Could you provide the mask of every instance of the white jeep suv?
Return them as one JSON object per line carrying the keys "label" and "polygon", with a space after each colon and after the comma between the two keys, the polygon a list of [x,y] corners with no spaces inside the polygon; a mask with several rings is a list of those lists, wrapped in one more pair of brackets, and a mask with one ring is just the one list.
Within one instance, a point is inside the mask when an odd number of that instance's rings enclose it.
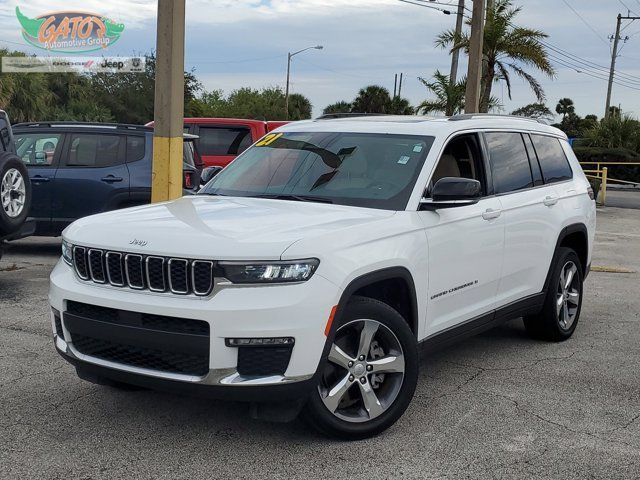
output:
{"label": "white jeep suv", "polygon": [[595,204],[591,188],[562,131],[530,120],[510,117],[461,115],[449,118],[397,117],[361,117],[291,123],[264,137],[209,182],[198,195],[169,202],[100,214],[74,222],[63,234],[63,257],[51,275],[50,299],[55,346],[83,379],[102,384],[175,390],[252,402],[267,417],[275,401],[289,406],[282,418],[302,412],[315,427],[330,435],[353,439],[374,435],[389,427],[401,416],[412,399],[419,372],[418,352],[479,332],[511,318],[523,317],[527,331],[539,338],[562,342],[574,333],[580,313],[584,279],[589,270],[595,229]]}

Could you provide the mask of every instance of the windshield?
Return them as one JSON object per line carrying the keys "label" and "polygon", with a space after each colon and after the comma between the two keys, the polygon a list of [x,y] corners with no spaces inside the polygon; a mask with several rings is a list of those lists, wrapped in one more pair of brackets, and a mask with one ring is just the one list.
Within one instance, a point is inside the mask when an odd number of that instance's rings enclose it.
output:
{"label": "windshield", "polygon": [[433,141],[435,137],[361,133],[324,133],[314,132],[298,133],[288,132],[267,135],[235,160],[219,174],[202,190],[200,194],[236,196],[261,197],[322,202],[391,210],[404,210]]}

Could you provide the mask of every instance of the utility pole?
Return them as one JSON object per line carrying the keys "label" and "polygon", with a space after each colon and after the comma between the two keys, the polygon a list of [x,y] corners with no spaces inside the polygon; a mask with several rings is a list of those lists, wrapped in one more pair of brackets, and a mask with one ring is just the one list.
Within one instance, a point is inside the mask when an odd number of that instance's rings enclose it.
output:
{"label": "utility pole", "polygon": [[474,0],[472,14],[468,72],[465,99],[465,113],[477,113],[479,109],[483,55],[484,12],[485,0]]}
{"label": "utility pole", "polygon": [[615,69],[618,52],[619,41],[622,40],[625,42],[630,38],[628,36],[623,39],[620,36],[621,26],[622,20],[640,20],[640,17],[632,17],[629,13],[626,17],[618,13],[617,19],[615,36],[613,38],[613,44],[611,64],[607,92],[605,112],[605,118],[609,118],[610,114],[611,99],[612,93],[613,83],[615,75]]}
{"label": "utility pole", "polygon": [[152,185],[152,202],[166,201],[182,196],[184,93],[184,50],[185,28],[185,0],[158,0],[155,92]]}
{"label": "utility pole", "polygon": [[615,35],[613,39],[613,46],[611,64],[609,77],[605,111],[604,118],[608,118],[610,114],[609,110],[610,110],[612,90],[615,71],[616,60],[618,55],[618,47],[620,36],[620,31],[622,18],[622,14],[618,14],[617,19],[616,31]]}
{"label": "utility pole", "polygon": [[[461,36],[464,18],[465,0],[459,0],[457,14],[455,30],[456,34],[456,38],[459,38]],[[457,75],[459,60],[460,50],[458,49],[452,53],[451,69],[450,74],[450,84],[455,84],[457,80]]]}

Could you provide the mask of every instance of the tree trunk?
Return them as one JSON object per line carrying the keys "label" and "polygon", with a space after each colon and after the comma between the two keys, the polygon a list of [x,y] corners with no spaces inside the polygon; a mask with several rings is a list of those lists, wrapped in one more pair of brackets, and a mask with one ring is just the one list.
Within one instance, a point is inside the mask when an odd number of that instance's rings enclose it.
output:
{"label": "tree trunk", "polygon": [[492,87],[495,76],[495,63],[490,61],[491,62],[487,62],[487,67],[482,79],[482,90],[479,109],[480,113],[488,113],[489,106],[491,95]]}

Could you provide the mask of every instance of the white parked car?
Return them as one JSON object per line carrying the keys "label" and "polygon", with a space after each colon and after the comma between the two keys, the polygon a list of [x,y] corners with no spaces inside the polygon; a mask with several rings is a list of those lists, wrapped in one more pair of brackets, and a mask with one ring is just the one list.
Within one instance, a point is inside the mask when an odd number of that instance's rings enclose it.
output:
{"label": "white parked car", "polygon": [[591,262],[596,217],[593,192],[562,131],[529,119],[498,116],[462,115],[449,118],[371,117],[308,121],[289,124],[264,137],[209,182],[198,195],[170,202],[105,213],[76,221],[64,231],[63,256],[51,275],[50,297],[55,345],[64,358],[74,364],[80,377],[98,383],[119,386],[134,385],[257,402],[256,414],[270,415],[262,402],[285,401],[290,415],[301,409],[313,425],[329,435],[352,439],[374,435],[388,428],[403,414],[414,394],[419,371],[418,350],[472,335],[511,318],[523,317],[528,333],[557,342],[571,337],[579,320],[584,280]]}

